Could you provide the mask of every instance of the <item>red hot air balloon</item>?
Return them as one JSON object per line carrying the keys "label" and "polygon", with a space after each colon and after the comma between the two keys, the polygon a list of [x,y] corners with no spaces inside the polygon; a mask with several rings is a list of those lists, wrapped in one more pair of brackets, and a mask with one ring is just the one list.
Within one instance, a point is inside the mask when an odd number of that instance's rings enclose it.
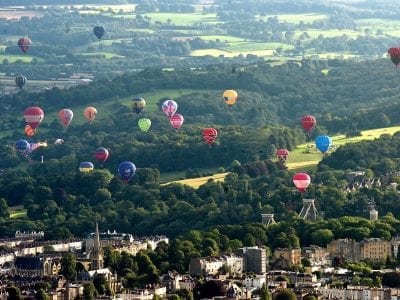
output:
{"label": "red hot air balloon", "polygon": [[398,66],[400,62],[400,47],[393,47],[388,50],[388,53],[390,56],[391,61],[398,67]]}
{"label": "red hot air balloon", "polygon": [[298,191],[304,193],[309,185],[310,185],[311,179],[309,175],[305,173],[298,173],[293,176],[293,182]]}
{"label": "red hot air balloon", "polygon": [[278,148],[276,152],[276,156],[282,163],[284,162],[288,159],[289,155],[289,151],[287,149],[283,148],[279,149]]}
{"label": "red hot air balloon", "polygon": [[214,128],[204,128],[202,132],[202,135],[205,142],[211,147],[211,146],[215,141],[218,135],[218,133],[216,129]]}
{"label": "red hot air balloon", "polygon": [[175,114],[169,118],[170,123],[171,125],[174,129],[178,129],[182,126],[184,121],[184,117],[180,114]]}
{"label": "red hot air balloon", "polygon": [[26,52],[32,44],[32,42],[29,38],[25,37],[18,39],[18,45],[24,54],[25,52],[26,54]]}
{"label": "red hot air balloon", "polygon": [[43,110],[39,107],[28,107],[24,112],[24,118],[26,123],[31,126],[31,128],[35,130],[43,120],[44,118],[44,114]]}
{"label": "red hot air balloon", "polygon": [[315,117],[311,115],[308,115],[301,118],[301,124],[302,126],[305,130],[308,133],[312,132],[316,125],[316,121]]}
{"label": "red hot air balloon", "polygon": [[109,156],[109,152],[106,148],[102,147],[100,147],[95,150],[94,155],[95,159],[102,163],[103,163],[107,160]]}

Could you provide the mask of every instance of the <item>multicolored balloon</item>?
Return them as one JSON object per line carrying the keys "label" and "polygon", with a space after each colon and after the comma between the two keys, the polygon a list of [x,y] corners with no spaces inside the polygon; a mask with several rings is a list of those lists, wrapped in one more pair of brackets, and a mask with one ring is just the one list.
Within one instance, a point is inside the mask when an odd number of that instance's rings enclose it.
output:
{"label": "multicolored balloon", "polygon": [[88,123],[92,123],[96,117],[97,115],[97,109],[94,107],[88,107],[86,109],[85,107],[84,113],[84,117],[90,122]]}
{"label": "multicolored balloon", "polygon": [[118,169],[118,173],[121,179],[126,183],[134,176],[136,171],[136,167],[133,163],[129,161],[125,161],[125,162],[120,163]]}
{"label": "multicolored balloon", "polygon": [[332,144],[332,140],[329,136],[325,135],[320,135],[322,136],[318,136],[315,141],[316,146],[322,153],[326,153],[330,148]]}
{"label": "multicolored balloon", "polygon": [[109,152],[106,148],[102,147],[100,147],[96,149],[94,153],[94,158],[100,162],[100,163],[104,163],[108,158],[109,156]]}
{"label": "multicolored balloon", "polygon": [[34,135],[37,132],[29,125],[25,125],[24,131],[26,135],[30,137]]}
{"label": "multicolored balloon", "polygon": [[73,111],[69,109],[62,109],[58,112],[58,116],[60,121],[63,125],[67,127],[71,122],[73,118]]}
{"label": "multicolored balloon", "polygon": [[23,88],[25,84],[27,79],[24,75],[21,74],[15,77],[15,82],[17,86],[21,89]]}
{"label": "multicolored balloon", "polygon": [[137,114],[138,114],[144,109],[146,105],[146,100],[145,102],[144,98],[138,97],[136,97],[132,99],[131,103],[131,107],[133,111]]}
{"label": "multicolored balloon", "polygon": [[31,126],[34,130],[38,127],[43,120],[44,118],[44,114],[43,110],[39,107],[30,107],[24,110],[24,118],[26,123]]}
{"label": "multicolored balloon", "polygon": [[147,118],[142,118],[138,120],[138,125],[141,131],[146,132],[150,129],[151,125],[151,120]]}
{"label": "multicolored balloon", "polygon": [[310,115],[306,115],[301,118],[301,124],[304,129],[307,133],[311,133],[315,127],[316,125],[316,119],[314,116]]}
{"label": "multicolored balloon", "polygon": [[171,118],[176,112],[178,108],[178,104],[173,100],[169,99],[169,100],[164,101],[162,105],[162,110],[167,117]]}
{"label": "multicolored balloon", "polygon": [[175,114],[169,118],[170,123],[171,125],[174,129],[178,129],[181,128],[184,122],[184,117],[180,114]]}
{"label": "multicolored balloon", "polygon": [[293,182],[298,191],[304,193],[310,184],[311,183],[311,179],[309,175],[306,173],[298,173],[293,176]]}
{"label": "multicolored balloon", "polygon": [[104,36],[105,32],[105,30],[103,26],[96,26],[93,28],[93,32],[94,34],[98,39],[99,40]]}
{"label": "multicolored balloon", "polygon": [[279,161],[283,163],[284,162],[288,159],[289,155],[289,151],[287,149],[283,148],[276,150],[276,154],[275,154]]}
{"label": "multicolored balloon", "polygon": [[28,49],[29,49],[32,44],[32,42],[29,38],[25,37],[18,39],[18,45],[22,52],[25,53],[26,53]]}
{"label": "multicolored balloon", "polygon": [[15,149],[19,152],[23,154],[27,154],[31,152],[31,147],[30,143],[26,140],[25,139],[21,139],[17,141],[15,145]]}
{"label": "multicolored balloon", "polygon": [[210,148],[213,143],[214,143],[217,138],[218,134],[217,130],[214,128],[204,128],[202,132],[203,139],[209,146]]}
{"label": "multicolored balloon", "polygon": [[93,171],[94,167],[93,163],[91,162],[82,162],[79,164],[79,168],[80,172],[87,173]]}
{"label": "multicolored balloon", "polygon": [[235,104],[238,98],[238,93],[234,90],[225,90],[223,94],[223,98],[225,102],[229,107]]}

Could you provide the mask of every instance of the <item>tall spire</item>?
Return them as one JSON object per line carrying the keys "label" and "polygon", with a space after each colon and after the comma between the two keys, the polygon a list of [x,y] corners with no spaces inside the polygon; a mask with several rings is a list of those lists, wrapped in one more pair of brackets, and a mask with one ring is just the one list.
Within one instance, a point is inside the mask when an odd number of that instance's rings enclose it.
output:
{"label": "tall spire", "polygon": [[91,270],[95,270],[102,269],[103,267],[103,256],[102,249],[100,241],[100,236],[98,227],[98,223],[96,221],[96,226],[94,239],[93,248],[91,252],[92,263],[91,266]]}

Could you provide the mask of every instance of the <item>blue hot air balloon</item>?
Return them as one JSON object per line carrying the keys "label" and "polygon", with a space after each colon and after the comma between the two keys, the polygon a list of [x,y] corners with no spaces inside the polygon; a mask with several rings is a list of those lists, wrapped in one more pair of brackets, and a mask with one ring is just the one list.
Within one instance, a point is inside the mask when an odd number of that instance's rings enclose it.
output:
{"label": "blue hot air balloon", "polygon": [[86,173],[89,172],[93,171],[94,167],[94,164],[91,162],[82,162],[79,164],[79,168],[80,172]]}
{"label": "blue hot air balloon", "polygon": [[16,150],[21,153],[26,154],[30,153],[31,149],[31,145],[30,144],[27,140],[23,139],[21,139],[17,141],[15,145]]}
{"label": "blue hot air balloon", "polygon": [[331,146],[332,144],[332,140],[329,136],[325,135],[320,135],[322,136],[318,136],[315,141],[316,147],[323,153],[327,152]]}
{"label": "blue hot air balloon", "polygon": [[118,168],[118,173],[121,179],[126,183],[134,176],[136,171],[136,167],[132,162],[127,161],[120,163],[120,164]]}

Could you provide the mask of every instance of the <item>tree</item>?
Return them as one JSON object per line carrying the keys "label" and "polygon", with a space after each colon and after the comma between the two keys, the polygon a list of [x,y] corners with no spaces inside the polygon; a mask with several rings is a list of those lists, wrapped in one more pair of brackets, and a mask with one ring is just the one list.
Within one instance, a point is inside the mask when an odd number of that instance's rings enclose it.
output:
{"label": "tree", "polygon": [[275,293],[274,298],[274,300],[296,300],[297,298],[295,294],[291,290],[287,289],[283,289]]}
{"label": "tree", "polygon": [[39,289],[36,293],[35,298],[35,300],[48,300],[49,298],[49,297],[43,289]]}
{"label": "tree", "polygon": [[382,279],[382,285],[385,286],[392,288],[399,288],[400,286],[400,272],[394,271],[392,272],[388,272],[383,274]]}
{"label": "tree", "polygon": [[313,232],[312,231],[311,237],[312,243],[319,246],[324,247],[334,239],[334,235],[331,230],[327,229],[319,229]]}
{"label": "tree", "polygon": [[17,300],[21,299],[20,290],[18,287],[12,286],[10,286],[6,288],[6,293],[7,291],[8,295],[7,299],[12,300]]}
{"label": "tree", "polygon": [[64,254],[61,260],[61,274],[69,281],[74,281],[76,278],[77,273],[76,270],[76,257],[74,254],[70,253],[65,253],[67,254]]}
{"label": "tree", "polygon": [[97,295],[96,290],[93,284],[94,283],[85,283],[83,289],[83,299],[86,300],[90,300],[95,299],[95,298]]}
{"label": "tree", "polygon": [[260,300],[271,300],[271,295],[268,288],[267,284],[264,283],[261,288],[260,291]]}

